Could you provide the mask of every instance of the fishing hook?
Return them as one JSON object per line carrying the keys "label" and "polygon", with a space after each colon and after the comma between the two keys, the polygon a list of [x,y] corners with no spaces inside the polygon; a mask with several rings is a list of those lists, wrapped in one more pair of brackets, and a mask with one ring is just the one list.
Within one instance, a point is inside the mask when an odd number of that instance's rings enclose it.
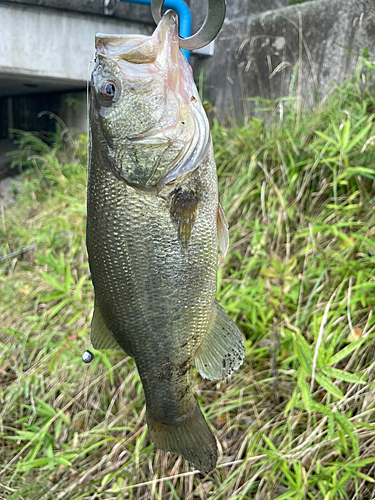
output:
{"label": "fishing hook", "polygon": [[[215,39],[221,28],[225,18],[226,6],[225,0],[207,0],[207,14],[204,23],[197,33],[187,38],[183,38],[179,37],[179,44],[182,49],[189,50],[195,50],[205,46]],[[156,24],[160,23],[162,8],[165,0],[151,0],[151,11]]]}

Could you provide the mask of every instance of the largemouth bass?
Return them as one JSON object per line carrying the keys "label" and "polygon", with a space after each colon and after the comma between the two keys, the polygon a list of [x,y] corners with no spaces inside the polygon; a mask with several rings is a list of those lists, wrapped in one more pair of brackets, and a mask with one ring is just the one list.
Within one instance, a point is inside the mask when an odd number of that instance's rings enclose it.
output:
{"label": "largemouth bass", "polygon": [[134,358],[143,385],[146,401],[146,419],[152,440],[159,449],[180,454],[199,470],[207,473],[214,468],[217,460],[216,442],[193,395],[191,370],[193,363],[203,377],[217,380],[241,366],[245,354],[243,338],[236,326],[216,301],[217,245],[225,252],[228,245],[227,224],[218,200],[217,176],[208,122],[193,80],[191,69],[179,48],[177,14],[168,10],[152,36],[96,35],[96,65],[93,71],[90,113],[90,157],[88,191],[87,245],[95,297],[91,336],[92,345],[97,349],[121,349]]}

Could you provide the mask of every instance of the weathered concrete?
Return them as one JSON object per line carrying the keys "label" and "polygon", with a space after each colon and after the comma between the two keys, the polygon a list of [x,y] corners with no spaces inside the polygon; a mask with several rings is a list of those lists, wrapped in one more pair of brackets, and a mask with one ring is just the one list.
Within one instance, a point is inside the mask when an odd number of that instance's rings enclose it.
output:
{"label": "weathered concrete", "polygon": [[[9,172],[10,158],[5,155],[5,151],[14,148],[7,130],[13,128],[25,130],[44,131],[54,130],[56,124],[45,115],[38,119],[38,113],[45,110],[55,113],[65,121],[68,126],[87,131],[86,112],[86,85],[92,69],[89,64],[93,57],[95,36],[96,32],[115,33],[137,33],[150,34],[154,27],[149,8],[145,6],[136,6],[126,3],[118,5],[113,16],[104,16],[103,0],[86,0],[81,2],[74,0],[14,0],[6,2],[0,0],[0,31],[2,38],[2,45],[0,53],[0,179]],[[73,107],[66,104],[68,97],[74,98],[80,106]],[[76,91],[70,97],[68,91]],[[133,20],[124,20],[128,17]]]}
{"label": "weathered concrete", "polygon": [[247,120],[255,105],[246,99],[259,97],[271,99],[289,95],[291,88],[304,105],[313,104],[318,96],[324,96],[331,87],[333,81],[342,82],[345,76],[354,69],[360,55],[367,46],[371,54],[375,52],[375,0],[318,0],[248,16],[248,13],[241,13],[242,1],[236,0],[236,12],[229,11],[225,25],[217,40],[214,57],[207,59],[193,60],[196,73],[202,68],[205,72],[205,83],[208,89],[206,96],[214,101],[217,117],[221,122],[228,117],[233,120]]}
{"label": "weathered concrete", "polygon": [[[289,5],[289,0],[231,0],[227,2],[226,17],[221,31],[215,41],[214,56],[207,58],[193,55],[190,61],[197,76],[203,69],[204,77],[205,96],[214,102],[216,110],[215,114],[221,122],[229,115],[233,120],[236,116],[240,117],[246,112],[239,98],[244,95],[242,78],[237,66],[237,53],[243,42],[248,36],[252,19],[256,16],[272,9],[278,9]],[[202,0],[190,0],[190,7],[193,18],[193,32],[197,31],[204,21],[206,11],[202,9]]]}
{"label": "weathered concrete", "polygon": [[109,2],[110,6],[109,12],[105,13],[104,0],[0,0],[0,3],[26,5],[57,9],[67,11],[78,12],[97,15],[109,15],[114,18],[122,19],[151,24],[153,25],[154,23],[149,6],[133,4],[126,2],[117,2],[113,0]]}
{"label": "weathered concrete", "polygon": [[89,74],[89,63],[94,54],[94,41],[96,32],[115,33],[135,33],[148,34],[152,31],[152,27],[142,23],[136,23],[109,17],[91,15],[10,3],[0,3],[0,32],[2,36],[2,45],[0,53],[0,95],[12,95],[26,93],[84,88]]}

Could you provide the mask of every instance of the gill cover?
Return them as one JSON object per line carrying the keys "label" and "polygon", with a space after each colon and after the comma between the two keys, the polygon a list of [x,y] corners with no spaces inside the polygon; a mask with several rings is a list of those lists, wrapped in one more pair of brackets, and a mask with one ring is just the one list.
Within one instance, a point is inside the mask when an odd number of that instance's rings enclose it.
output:
{"label": "gill cover", "polygon": [[105,137],[109,160],[115,173],[129,184],[147,190],[160,192],[165,185],[196,169],[207,153],[210,140],[209,125],[193,79],[191,68],[179,48],[177,14],[170,10],[163,17],[152,36],[130,36],[97,34],[96,39],[96,66],[93,73],[94,100],[92,104],[96,110],[101,131]]}

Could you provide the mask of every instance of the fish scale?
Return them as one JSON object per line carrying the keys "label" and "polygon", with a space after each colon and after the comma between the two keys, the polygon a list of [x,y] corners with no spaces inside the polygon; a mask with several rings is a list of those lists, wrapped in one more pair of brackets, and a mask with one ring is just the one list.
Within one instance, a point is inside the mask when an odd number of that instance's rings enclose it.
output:
{"label": "fish scale", "polygon": [[[93,281],[95,286],[97,274],[106,287],[95,292],[107,306],[118,310],[115,316],[108,314],[108,320],[111,324],[110,329],[115,336],[126,326],[134,332],[134,343],[148,341],[143,338],[145,328],[161,328],[166,342],[174,333],[166,331],[177,321],[183,325],[181,331],[182,341],[191,337],[192,327],[199,329],[198,317],[203,329],[208,321],[215,294],[216,282],[216,223],[212,207],[218,202],[216,189],[212,194],[211,206],[198,211],[197,219],[188,250],[183,249],[169,214],[169,201],[140,192],[118,180],[109,168],[107,178],[103,178],[104,165],[92,162],[90,173],[88,221],[87,231],[89,252],[93,257]],[[200,317],[199,310],[204,303],[206,310],[205,318]],[[97,273],[96,266],[102,266],[102,270]],[[157,317],[163,312],[159,325]],[[105,183],[107,190],[99,189]],[[207,172],[202,169],[196,175]],[[100,211],[101,218],[94,217]],[[145,320],[146,326],[139,323]],[[184,312],[184,306],[190,310]],[[196,316],[194,308],[198,309]],[[211,175],[216,174],[214,169]]]}
{"label": "fish scale", "polygon": [[[165,365],[173,360],[172,378],[179,376],[176,366],[187,361],[186,372],[176,380],[176,384],[184,388],[191,388],[191,369],[194,353],[206,330],[215,296],[216,264],[216,224],[213,207],[217,205],[217,190],[212,188],[210,195],[206,194],[207,202],[198,212],[189,250],[183,249],[169,214],[169,201],[140,192],[124,183],[119,183],[109,168],[104,180],[105,165],[92,161],[90,172],[90,188],[87,232],[89,253],[93,256],[91,264],[96,295],[110,330],[122,348],[134,356],[143,384],[149,408],[158,407],[158,418],[170,419],[191,404],[192,393],[188,394],[187,401],[173,401],[174,388],[169,379],[162,385],[159,380],[158,390],[155,396],[155,383],[150,382],[150,374],[163,372]],[[215,186],[211,179],[217,174],[211,154],[207,162],[212,168],[197,171],[189,183],[195,184],[195,177],[206,176],[203,180]],[[91,215],[100,212],[102,215],[95,226],[91,224]],[[165,256],[173,259],[173,265],[165,265]],[[114,206],[118,215],[113,218]],[[99,189],[106,184],[107,190]],[[95,271],[101,265],[101,271]],[[97,283],[96,274],[100,277]]]}

